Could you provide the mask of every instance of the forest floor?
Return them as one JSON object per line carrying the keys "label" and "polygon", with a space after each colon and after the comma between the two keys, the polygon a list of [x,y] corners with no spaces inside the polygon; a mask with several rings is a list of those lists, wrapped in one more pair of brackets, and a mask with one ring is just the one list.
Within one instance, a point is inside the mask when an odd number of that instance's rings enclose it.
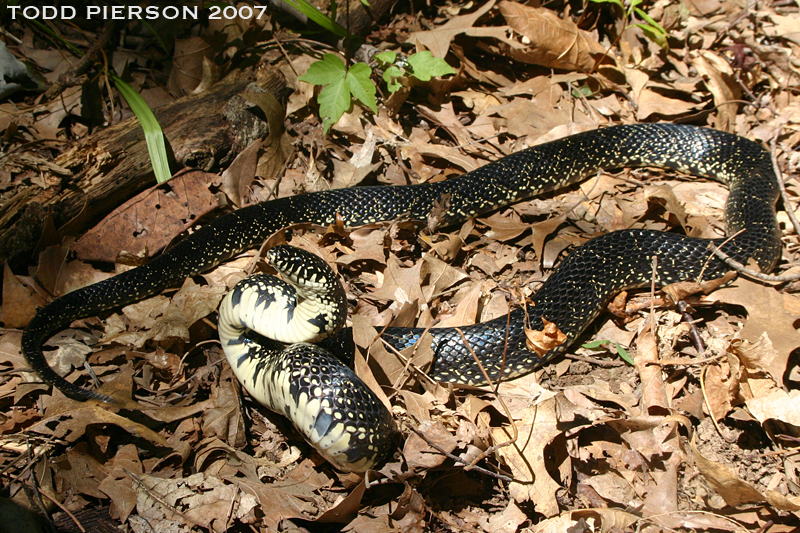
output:
{"label": "forest floor", "polygon": [[[122,526],[114,531],[483,531],[494,533],[569,531],[796,531],[800,524],[800,393],[797,282],[758,282],[741,276],[713,291],[685,296],[686,312],[647,290],[617,298],[564,357],[522,378],[480,391],[453,389],[425,379],[432,355],[422,347],[403,359],[373,340],[384,325],[460,326],[500,317],[532,296],[570,249],[598,235],[633,226],[710,238],[724,235],[724,185],[663,171],[608,169],[571,188],[501,209],[458,226],[429,229],[404,220],[358,228],[300,228],[280,237],[325,257],[345,282],[357,347],[356,368],[391,407],[405,440],[395,456],[366,478],[336,471],[303,442],[284,419],[261,408],[241,392],[215,337],[216,308],[226,289],[242,278],[257,256],[255,249],[154,298],[73,323],[49,342],[48,362],[70,381],[91,387],[86,362],[103,384],[101,392],[129,400],[122,409],[70,400],[32,374],[19,348],[23,329],[38,307],[77,287],[108,278],[117,252],[156,253],[153,248],[132,249],[108,221],[141,216],[155,200],[161,218],[133,223],[171,239],[184,231],[185,211],[186,175],[132,198],[85,235],[58,233],[58,242],[4,271],[0,342],[0,496],[55,517],[61,531],[104,531],[100,523]],[[211,85],[236,69],[271,69],[284,75],[288,89],[277,129],[225,166],[204,175],[203,191],[219,211],[276,197],[365,184],[401,185],[452,178],[527,147],[612,124],[672,122],[711,127],[754,139],[771,151],[794,209],[800,199],[796,173],[800,152],[800,10],[797,3],[697,0],[648,2],[625,14],[614,2],[552,3],[543,9],[505,1],[479,4],[459,0],[412,8],[404,4],[363,38],[365,45],[411,57],[423,50],[447,61],[454,73],[425,80],[424,66],[400,62],[392,93],[372,62],[378,107],[345,100],[346,112],[326,131],[320,118],[319,87],[298,79],[325,54],[342,54],[283,15],[149,27],[132,23],[108,46],[107,65],[132,84],[153,109]],[[49,101],[38,92],[17,92],[0,104],[0,199],[32,184],[55,191],[69,183],[69,169],[53,168],[56,155],[103,129],[88,121],[90,107],[107,126],[132,117],[100,65]],[[3,38],[11,52],[53,83],[76,65],[69,48],[28,21],[6,23]],[[782,202],[778,203],[784,246],[778,273],[797,274],[800,242]],[[47,23],[80,50],[89,49],[102,27]],[[4,519],[0,531],[20,530]]]}

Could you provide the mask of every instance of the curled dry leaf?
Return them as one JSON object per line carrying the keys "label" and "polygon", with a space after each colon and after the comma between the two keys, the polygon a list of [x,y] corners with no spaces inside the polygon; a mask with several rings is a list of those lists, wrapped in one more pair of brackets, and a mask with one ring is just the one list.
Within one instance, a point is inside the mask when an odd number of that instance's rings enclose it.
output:
{"label": "curled dry leaf", "polygon": [[777,420],[795,426],[795,428],[800,428],[800,391],[794,390],[788,392],[779,388],[775,388],[771,393],[755,398],[750,399],[746,401],[746,405],[750,413],[763,424],[768,420]]}
{"label": "curled dry leaf", "polygon": [[551,322],[544,318],[542,318],[544,325],[543,330],[535,330],[525,327],[526,343],[526,347],[530,350],[534,351],[540,356],[542,356],[551,350],[557,347],[566,341],[567,337],[558,327],[555,323]]}
{"label": "curled dry leaf", "polygon": [[420,424],[416,432],[412,433],[408,438],[403,449],[403,454],[410,469],[417,469],[427,470],[441,465],[448,458],[442,452],[451,453],[458,445],[457,437],[452,434],[438,421],[425,421]]}
{"label": "curled dry leaf", "polygon": [[7,262],[4,267],[4,271],[2,287],[2,313],[0,317],[6,328],[20,328],[26,326],[36,313],[37,309],[45,304],[45,300],[33,290],[21,282],[12,272]]}
{"label": "curled dry leaf", "polygon": [[769,336],[777,355],[764,368],[777,383],[781,383],[788,364],[789,355],[800,346],[800,334],[794,325],[800,312],[800,298],[791,294],[782,294],[773,288],[739,277],[732,285],[721,288],[708,296],[710,300],[743,306],[747,310],[748,318],[739,335],[743,339],[755,342],[765,333]]}

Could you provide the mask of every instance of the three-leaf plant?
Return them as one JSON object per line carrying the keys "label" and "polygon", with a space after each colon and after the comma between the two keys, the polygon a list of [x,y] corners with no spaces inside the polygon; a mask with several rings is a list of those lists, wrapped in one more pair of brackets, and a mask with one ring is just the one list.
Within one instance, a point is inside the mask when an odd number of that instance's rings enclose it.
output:
{"label": "three-leaf plant", "polygon": [[433,56],[431,52],[426,50],[410,55],[404,60],[398,61],[396,52],[386,51],[378,53],[374,57],[384,69],[383,77],[388,89],[392,94],[403,86],[397,79],[403,76],[409,76],[425,82],[434,77],[454,74],[454,70],[444,59]]}
{"label": "three-leaf plant", "polygon": [[364,63],[357,63],[347,68],[340,57],[331,53],[325,53],[322,60],[312,63],[305,74],[298,79],[314,84],[324,86],[317,98],[320,108],[320,116],[323,121],[323,129],[325,133],[349,108],[354,97],[374,112],[377,112],[376,93],[376,87],[370,78],[372,71],[370,67]]}
{"label": "three-leaf plant", "polygon": [[[317,98],[320,116],[323,121],[323,130],[326,134],[331,125],[336,123],[350,107],[354,99],[377,113],[376,86],[371,79],[372,69],[364,63],[356,63],[348,68],[339,56],[331,53],[325,53],[322,59],[311,64],[305,74],[298,79],[316,85],[324,86]],[[386,82],[389,91],[393,93],[403,86],[398,80],[404,76],[412,77],[424,82],[435,76],[443,76],[455,72],[443,59],[434,57],[429,50],[410,55],[407,60],[398,65],[396,52],[387,51],[379,53],[375,57],[384,70],[383,78]]]}

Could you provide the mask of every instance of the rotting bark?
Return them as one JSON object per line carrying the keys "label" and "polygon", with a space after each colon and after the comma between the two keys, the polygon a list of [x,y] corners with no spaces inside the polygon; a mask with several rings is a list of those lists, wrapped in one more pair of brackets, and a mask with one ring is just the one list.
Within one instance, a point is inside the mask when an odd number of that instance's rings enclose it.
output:
{"label": "rotting bark", "polygon": [[[47,227],[68,225],[67,233],[78,234],[133,195],[155,183],[142,128],[135,117],[84,138],[56,158],[55,165],[71,172],[70,176],[56,175],[52,169],[43,169],[45,188],[33,183],[16,189],[0,208],[0,263],[32,252],[38,247]],[[249,144],[267,134],[268,126],[263,114],[241,96],[251,83],[281,99],[286,85],[282,76],[273,69],[233,73],[204,93],[181,98],[154,111],[171,148],[171,168],[173,172],[188,167],[209,171],[217,170],[229,163]]]}

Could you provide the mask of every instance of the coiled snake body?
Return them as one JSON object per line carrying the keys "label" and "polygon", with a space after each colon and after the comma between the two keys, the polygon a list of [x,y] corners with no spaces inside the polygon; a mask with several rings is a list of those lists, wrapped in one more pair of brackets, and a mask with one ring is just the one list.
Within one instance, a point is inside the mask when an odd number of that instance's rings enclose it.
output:
{"label": "coiled snake body", "polygon": [[[713,241],[722,251],[743,264],[753,257],[764,272],[773,268],[780,256],[780,233],[774,210],[779,191],[769,154],[756,143],[728,133],[689,126],[666,124],[644,124],[610,127],[576,135],[518,152],[455,179],[422,185],[363,187],[326,191],[283,198],[247,207],[213,221],[147,264],[63,296],[40,310],[23,333],[22,347],[26,360],[41,378],[75,399],[110,399],[66,381],[48,366],[42,354],[43,343],[73,320],[138,301],[257,244],[277,230],[296,223],[331,224],[339,217],[349,227],[402,218],[425,221],[437,205],[446,205],[442,225],[453,224],[530,197],[574,183],[599,169],[646,166],[670,168],[724,182],[730,190],[725,212],[729,238]],[[494,321],[460,328],[491,378],[512,377],[532,371],[563,351],[592,321],[617,291],[650,284],[653,258],[657,256],[656,283],[663,284],[696,278],[713,279],[728,269],[722,261],[710,256],[709,240],[647,230],[633,229],[614,232],[586,242],[567,257],[533,297],[533,304]],[[436,358],[430,375],[441,381],[471,383],[484,382],[483,375],[457,330],[446,328],[431,330]],[[542,317],[556,324],[569,340],[541,357],[526,349],[524,328],[542,329]],[[388,328],[383,337],[400,349],[415,343],[423,331],[411,328]]]}

